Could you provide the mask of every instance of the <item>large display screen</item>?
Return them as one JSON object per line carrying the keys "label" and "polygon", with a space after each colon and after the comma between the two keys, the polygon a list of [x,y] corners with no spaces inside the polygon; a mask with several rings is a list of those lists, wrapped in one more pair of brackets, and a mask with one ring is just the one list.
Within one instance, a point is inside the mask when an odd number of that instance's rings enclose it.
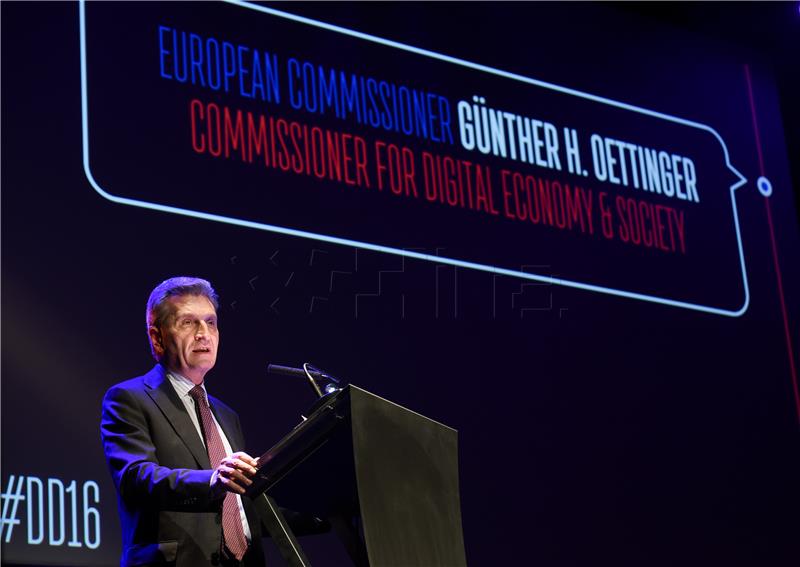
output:
{"label": "large display screen", "polygon": [[[196,275],[211,280],[220,295],[220,357],[205,384],[240,414],[250,453],[259,455],[287,433],[314,399],[307,383],[266,374],[266,364],[314,365],[459,431],[461,503],[467,558],[470,565],[790,565],[800,560],[797,512],[800,507],[800,399],[797,367],[800,290],[798,222],[775,87],[767,63],[757,55],[662,24],[614,4],[364,3],[259,3],[255,2],[3,4],[2,190],[3,218],[2,498],[0,532],[4,562],[29,565],[110,565],[118,563],[121,545],[114,490],[99,439],[99,406],[107,388],[151,368],[143,311],[150,289],[171,275]],[[348,565],[344,548],[330,534],[304,537],[313,564]]]}

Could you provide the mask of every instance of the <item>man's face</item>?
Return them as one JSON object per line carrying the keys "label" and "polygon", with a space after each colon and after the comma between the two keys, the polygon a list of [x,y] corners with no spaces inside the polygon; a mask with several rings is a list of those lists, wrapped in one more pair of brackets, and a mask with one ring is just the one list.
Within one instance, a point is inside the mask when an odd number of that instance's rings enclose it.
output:
{"label": "man's face", "polygon": [[185,295],[166,299],[172,311],[161,328],[151,327],[150,332],[157,354],[163,354],[161,361],[167,368],[179,373],[197,384],[201,383],[205,375],[215,364],[219,339],[216,310],[209,299],[201,295]]}

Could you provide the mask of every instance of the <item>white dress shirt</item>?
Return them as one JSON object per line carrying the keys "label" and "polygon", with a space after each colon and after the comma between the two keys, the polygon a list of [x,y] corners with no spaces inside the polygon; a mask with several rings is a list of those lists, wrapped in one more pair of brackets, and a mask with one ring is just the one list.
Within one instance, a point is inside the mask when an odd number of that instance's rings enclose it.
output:
{"label": "white dress shirt", "polygon": [[[174,389],[185,406],[190,418],[196,429],[203,445],[205,446],[205,441],[195,405],[195,399],[188,393],[196,385],[188,379],[172,371],[168,371],[167,376]],[[241,500],[241,496],[235,495],[245,535],[248,541],[252,541],[251,534]],[[227,457],[233,453],[229,442],[212,411],[212,418],[216,426],[223,444]],[[201,386],[206,393],[206,403],[209,397],[203,383]],[[216,466],[213,462],[211,466]]]}

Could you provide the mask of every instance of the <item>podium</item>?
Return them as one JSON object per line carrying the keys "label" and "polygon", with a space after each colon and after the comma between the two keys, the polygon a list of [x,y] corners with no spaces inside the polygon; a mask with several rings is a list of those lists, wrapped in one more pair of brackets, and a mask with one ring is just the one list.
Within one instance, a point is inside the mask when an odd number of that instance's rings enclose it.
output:
{"label": "podium", "polygon": [[343,542],[356,566],[389,567],[393,566],[456,567],[466,565],[461,521],[458,472],[457,431],[355,386],[350,385],[320,399],[304,420],[260,458],[258,471],[246,495],[266,506],[267,517],[263,520],[287,563],[293,567],[310,565],[286,519],[276,504],[299,514],[327,520]]}

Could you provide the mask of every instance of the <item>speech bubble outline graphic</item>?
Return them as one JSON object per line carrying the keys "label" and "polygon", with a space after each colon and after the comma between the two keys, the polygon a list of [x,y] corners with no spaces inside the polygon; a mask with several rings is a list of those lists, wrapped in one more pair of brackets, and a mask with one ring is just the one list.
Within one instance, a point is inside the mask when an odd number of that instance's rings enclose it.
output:
{"label": "speech bubble outline graphic", "polygon": [[486,264],[427,254],[378,244],[253,221],[115,195],[102,188],[93,177],[89,160],[89,125],[88,78],[86,48],[86,2],[81,0],[79,6],[83,169],[89,182],[95,191],[104,198],[115,203],[292,236],[449,265],[588,291],[731,317],[738,317],[745,313],[749,305],[750,297],[735,195],[736,191],[748,180],[732,166],[726,144],[717,131],[708,125],[520,75],[341,27],[239,0],[224,0],[227,4],[326,30],[496,76],[508,79],[695,129],[711,134],[721,146],[726,167],[738,180],[729,187],[744,296],[741,306],[737,310],[726,309],[566,279],[509,269]]}

